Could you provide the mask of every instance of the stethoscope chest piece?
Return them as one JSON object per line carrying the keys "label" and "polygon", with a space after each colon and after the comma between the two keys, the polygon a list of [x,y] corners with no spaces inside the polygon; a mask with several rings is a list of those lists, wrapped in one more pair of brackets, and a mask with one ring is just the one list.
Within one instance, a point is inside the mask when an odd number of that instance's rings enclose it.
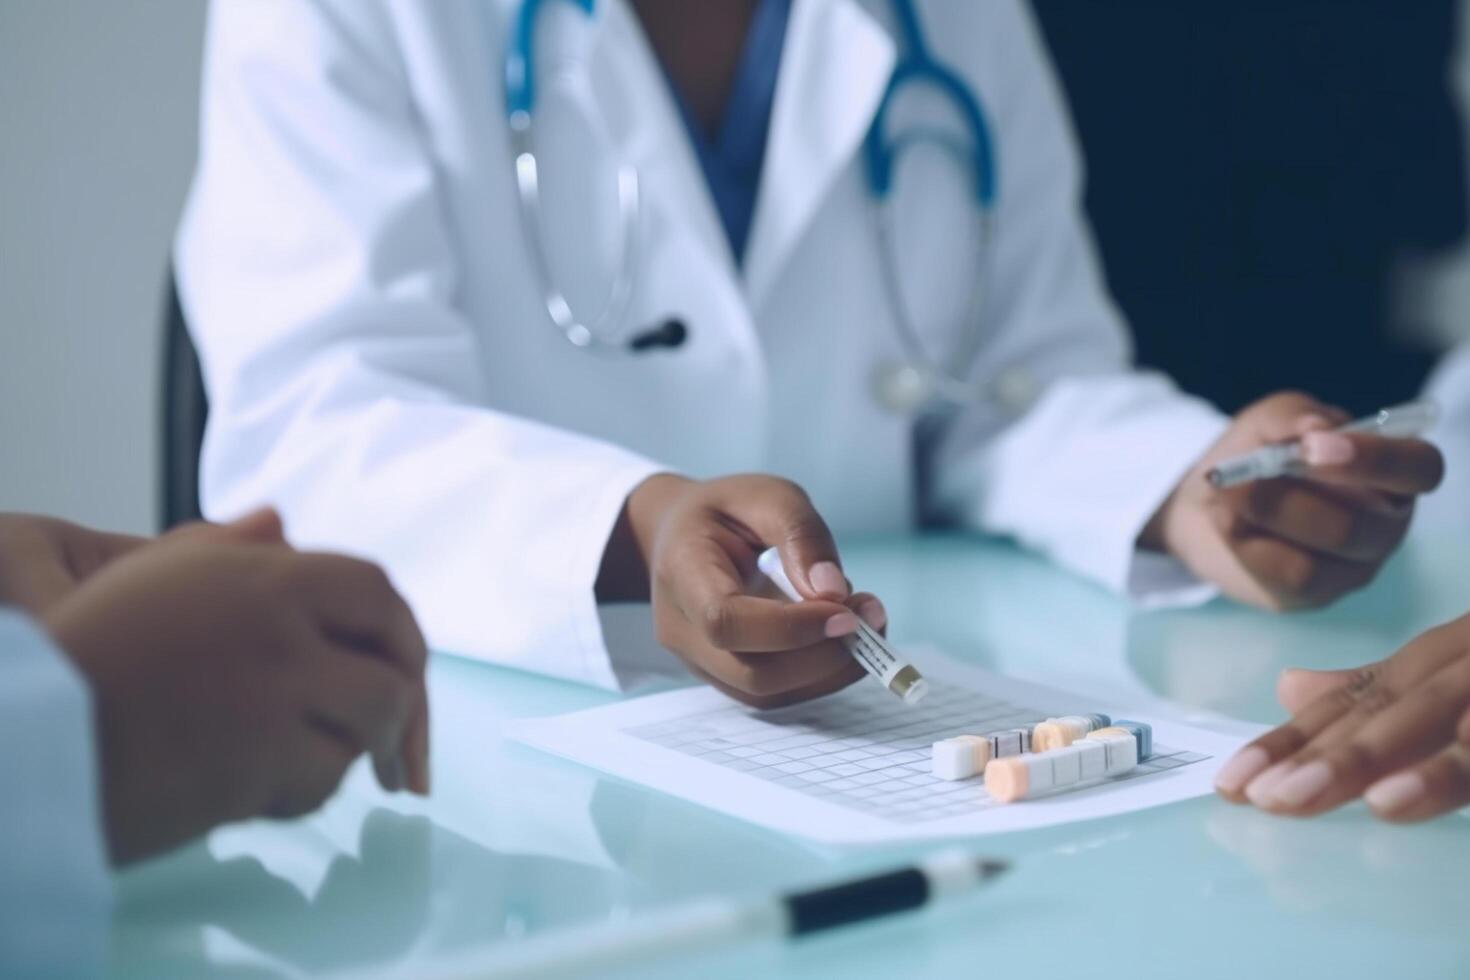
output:
{"label": "stethoscope chest piece", "polygon": [[921,369],[912,364],[899,361],[884,361],[876,366],[872,374],[873,393],[877,403],[889,411],[901,415],[912,415],[933,398],[933,384]]}

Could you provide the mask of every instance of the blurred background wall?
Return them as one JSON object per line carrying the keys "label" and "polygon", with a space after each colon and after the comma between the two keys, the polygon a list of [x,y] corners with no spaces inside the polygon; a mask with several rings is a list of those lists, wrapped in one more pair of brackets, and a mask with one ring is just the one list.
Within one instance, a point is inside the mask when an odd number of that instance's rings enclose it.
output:
{"label": "blurred background wall", "polygon": [[1302,388],[1359,414],[1414,395],[1467,306],[1451,309],[1444,281],[1456,273],[1445,260],[1466,237],[1466,163],[1455,77],[1459,0],[1107,0],[1033,0],[1071,101],[1089,167],[1088,204],[1115,295],[1133,323],[1142,362],[1167,369],[1183,386],[1232,411],[1275,389]]}
{"label": "blurred background wall", "polygon": [[0,510],[44,510],[102,526],[135,531],[153,530],[156,522],[157,391],[160,359],[159,310],[168,250],[194,158],[199,64],[205,5],[197,0],[0,0]]}
{"label": "blurred background wall", "polygon": [[[1467,169],[1459,100],[1468,86],[1457,0],[1033,0],[1066,84],[1089,161],[1089,204],[1114,290],[1136,326],[1141,356],[1229,409],[1278,386],[1306,387],[1357,411],[1413,394],[1438,351],[1470,322],[1470,253],[1465,247]],[[0,0],[0,509],[44,510],[115,529],[148,530],[156,524],[160,299],[168,246],[193,162],[199,49],[205,5],[197,0]]]}

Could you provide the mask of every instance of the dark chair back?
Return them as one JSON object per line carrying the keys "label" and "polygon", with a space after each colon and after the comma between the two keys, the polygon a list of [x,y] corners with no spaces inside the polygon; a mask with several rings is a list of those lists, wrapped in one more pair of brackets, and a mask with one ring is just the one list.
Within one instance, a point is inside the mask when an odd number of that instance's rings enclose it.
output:
{"label": "dark chair back", "polygon": [[201,516],[199,497],[199,465],[208,409],[208,402],[198,358],[190,337],[178,296],[174,275],[170,268],[164,296],[164,354],[161,416],[163,441],[160,509],[162,526],[166,528]]}

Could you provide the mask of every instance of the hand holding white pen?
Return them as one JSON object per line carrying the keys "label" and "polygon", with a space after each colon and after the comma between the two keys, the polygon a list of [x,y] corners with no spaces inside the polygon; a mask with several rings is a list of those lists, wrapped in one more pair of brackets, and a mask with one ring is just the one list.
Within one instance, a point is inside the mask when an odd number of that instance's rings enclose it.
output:
{"label": "hand holding white pen", "polygon": [[[1227,488],[1255,480],[1268,479],[1289,475],[1303,475],[1310,471],[1311,461],[1306,458],[1301,439],[1264,446],[1252,452],[1218,462],[1206,472],[1206,478],[1217,488]],[[1387,438],[1405,438],[1420,436],[1431,427],[1437,416],[1437,406],[1433,401],[1424,400],[1382,409],[1374,414],[1339,427],[1335,431],[1341,433],[1362,433]]]}
{"label": "hand holding white pen", "polygon": [[[840,640],[864,670],[907,704],[917,704],[927,693],[928,683],[913,666],[894,653],[881,634],[860,621],[857,630]],[[761,572],[776,585],[785,596],[795,603],[804,599],[786,575],[778,549],[771,548],[758,555],[757,564]]]}
{"label": "hand holding white pen", "polygon": [[1408,436],[1432,422],[1433,407],[1420,403],[1398,406],[1354,423],[1345,413],[1300,394],[1283,392],[1243,409],[1216,443],[1187,472],[1138,538],[1142,547],[1172,554],[1195,576],[1239,600],[1276,611],[1322,605],[1367,584],[1407,533],[1416,497],[1437,487],[1443,473],[1443,459],[1433,444]]}
{"label": "hand holding white pen", "polygon": [[[683,662],[694,675],[744,703],[765,709],[826,695],[861,679],[865,673],[838,640],[857,631],[862,623],[881,631],[887,617],[876,595],[851,592],[831,533],[807,495],[795,483],[769,475],[748,474],[701,481],[659,473],[640,484],[626,500],[623,527],[610,541],[598,579],[597,592],[600,601],[650,600],[657,642]],[[773,587],[754,593],[750,590],[757,554],[773,542],[778,542],[806,601],[789,603]]]}

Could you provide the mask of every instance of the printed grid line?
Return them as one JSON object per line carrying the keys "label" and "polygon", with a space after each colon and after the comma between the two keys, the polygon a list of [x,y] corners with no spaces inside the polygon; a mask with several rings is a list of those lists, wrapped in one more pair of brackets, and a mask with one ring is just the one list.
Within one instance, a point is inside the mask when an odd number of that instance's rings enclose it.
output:
{"label": "printed grid line", "polygon": [[[625,733],[676,752],[890,822],[915,825],[999,805],[989,798],[981,780],[945,781],[931,775],[930,748],[935,740],[965,733],[978,734],[1040,722],[1048,714],[951,685],[931,693],[920,714],[873,685],[859,684],[827,699],[757,714],[737,705],[625,729]],[[1153,756],[1116,781],[1121,782],[1203,761],[1209,756],[1156,744]]]}

